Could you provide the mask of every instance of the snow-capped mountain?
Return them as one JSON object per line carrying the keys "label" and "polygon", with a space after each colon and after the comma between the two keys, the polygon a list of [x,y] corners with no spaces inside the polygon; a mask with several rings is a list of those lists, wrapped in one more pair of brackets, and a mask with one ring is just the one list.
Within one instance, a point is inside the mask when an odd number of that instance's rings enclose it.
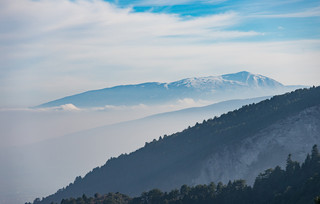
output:
{"label": "snow-capped mountain", "polygon": [[270,78],[260,75],[256,74],[252,74],[246,71],[218,76],[214,76],[194,78],[189,78],[167,84],[168,87],[180,87],[178,86],[192,87],[198,89],[212,89],[231,88],[231,86],[246,87],[251,87],[270,88],[274,87],[275,88],[283,87],[284,85]]}
{"label": "snow-capped mountain", "polygon": [[78,107],[102,107],[108,105],[136,105],[141,104],[150,105],[172,103],[185,98],[190,98],[196,101],[199,100],[204,100],[212,102],[218,102],[233,99],[241,99],[280,94],[301,87],[293,86],[285,86],[278,82],[268,77],[243,71],[236,73],[218,76],[214,76],[194,78],[189,78],[169,83],[164,83],[152,82],[133,85],[123,85],[97,90],[93,90],[55,100],[38,106],[39,107],[47,107],[60,106],[66,104],[72,104]]}

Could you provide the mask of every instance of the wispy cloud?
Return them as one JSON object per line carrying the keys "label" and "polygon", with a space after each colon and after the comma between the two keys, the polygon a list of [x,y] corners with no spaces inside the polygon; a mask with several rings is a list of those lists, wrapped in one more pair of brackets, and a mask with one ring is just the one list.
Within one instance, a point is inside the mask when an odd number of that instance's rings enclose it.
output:
{"label": "wispy cloud", "polygon": [[270,14],[254,15],[250,17],[263,18],[302,18],[315,17],[319,17],[320,15],[320,7],[316,7],[314,8],[313,8],[298,12],[287,13],[275,14]]}
{"label": "wispy cloud", "polygon": [[186,4],[193,2],[195,0],[178,0],[174,1],[170,0],[141,0],[143,1],[139,1],[134,5],[143,6],[166,6]]}
{"label": "wispy cloud", "polygon": [[135,2],[134,1],[134,5],[137,6],[167,6],[180,5],[196,3],[214,4],[222,3],[223,2],[228,1],[226,0],[197,0],[199,1],[193,0],[174,0],[176,1],[168,0],[143,0]]}
{"label": "wispy cloud", "polygon": [[[77,0],[72,2],[67,0],[51,1],[29,1],[25,0],[21,3],[6,0],[2,3],[1,18],[6,20],[1,22],[1,40],[16,40],[33,40],[40,41],[45,38],[56,39],[64,39],[77,40],[85,38],[91,40],[98,37],[101,37],[95,40],[101,42],[102,35],[104,38],[103,42],[109,42],[118,43],[122,40],[126,41],[130,41],[148,36],[150,38],[173,35],[194,35],[206,33],[210,34],[222,28],[234,25],[240,17],[235,12],[231,12],[189,19],[187,20],[173,14],[134,13],[130,8],[124,9],[120,9],[106,2]],[[235,34],[231,37],[238,37]]]}

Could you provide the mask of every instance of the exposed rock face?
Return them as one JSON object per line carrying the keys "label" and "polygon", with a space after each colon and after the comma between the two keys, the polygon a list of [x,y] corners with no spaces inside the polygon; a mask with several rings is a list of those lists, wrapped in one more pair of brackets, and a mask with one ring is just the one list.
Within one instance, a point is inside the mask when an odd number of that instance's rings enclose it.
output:
{"label": "exposed rock face", "polygon": [[240,143],[225,147],[223,151],[212,155],[205,161],[203,167],[199,176],[194,179],[193,183],[196,184],[206,183],[211,181],[227,183],[230,180],[241,179],[245,179],[249,184],[253,183],[256,176],[261,172],[269,168],[273,168],[277,165],[285,166],[284,162],[288,155],[292,153],[293,159],[301,162],[305,157],[314,144],[320,144],[320,106],[316,106],[307,109],[295,115],[280,121],[262,130],[257,135],[256,133],[253,137],[247,138]]}

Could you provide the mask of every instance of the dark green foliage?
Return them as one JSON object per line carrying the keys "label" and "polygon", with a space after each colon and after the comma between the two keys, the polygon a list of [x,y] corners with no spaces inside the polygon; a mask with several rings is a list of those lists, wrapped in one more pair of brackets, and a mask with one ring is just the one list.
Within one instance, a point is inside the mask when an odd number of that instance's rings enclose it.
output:
{"label": "dark green foliage", "polygon": [[[178,188],[184,184],[191,185],[192,179],[196,177],[201,169],[201,165],[205,158],[213,154],[223,151],[224,146],[231,149],[245,139],[249,138],[264,128],[268,127],[280,120],[300,112],[306,109],[320,104],[320,87],[314,87],[309,89],[300,89],[293,92],[278,96],[274,96],[270,100],[266,100],[256,104],[246,105],[239,109],[203,122],[180,132],[148,143],[142,148],[127,155],[122,155],[117,158],[112,158],[107,161],[105,165],[95,168],[83,178],[77,178],[74,183],[60,190],[55,194],[44,199],[42,203],[49,203],[52,201],[59,201],[63,198],[80,196],[84,193],[89,196],[93,196],[97,192],[101,194],[105,192],[121,192],[133,196],[138,195],[142,192],[147,191],[155,187],[167,191],[174,188]],[[306,163],[301,166],[297,163],[288,158],[288,165],[286,170],[290,176],[298,176],[301,169],[305,169],[303,165],[308,166],[308,163],[315,165],[313,161],[318,155],[312,152],[310,157]],[[277,168],[264,173],[255,185],[258,189],[261,182],[264,187],[265,179],[280,180],[284,182],[288,179],[282,175],[285,173]],[[218,192],[225,193],[225,188],[218,184],[216,188]],[[279,187],[266,187],[275,191],[284,185],[284,183],[279,183]],[[236,194],[227,198],[220,199],[238,199]],[[257,191],[256,194],[267,193],[267,192]],[[288,188],[288,193],[295,191]],[[231,185],[226,189],[232,189]],[[309,167],[307,171],[311,171]]]}
{"label": "dark green foliage", "polygon": [[233,182],[230,181],[227,185],[210,183],[209,185],[198,185],[191,187],[185,185],[181,186],[180,190],[175,189],[167,193],[158,189],[154,189],[147,192],[143,192],[140,197],[132,198],[119,193],[111,193],[104,195],[95,194],[94,198],[88,198],[84,195],[78,198],[63,199],[60,204],[210,204],[234,204],[232,203],[242,204],[320,204],[320,197],[316,197],[320,194],[320,156],[316,144],[312,150],[311,157],[308,155],[305,161],[300,167],[299,163],[291,160],[291,155],[288,156],[286,168],[284,171],[278,166],[274,169],[269,169],[259,175],[256,179],[253,187],[247,186],[244,180],[237,180]]}
{"label": "dark green foliage", "polygon": [[[300,164],[291,160],[291,156],[290,154],[287,160],[286,170],[281,170],[278,166],[274,170],[270,169],[266,171],[258,176],[253,187],[253,196],[257,199],[261,199],[260,203],[272,204],[273,203],[295,203],[297,204],[312,203],[313,198],[315,198],[320,192],[320,162],[319,153],[315,152],[313,158],[316,159],[310,160],[309,154],[304,162],[300,168]],[[313,148],[312,152],[317,151],[317,147],[316,144]]]}
{"label": "dark green foliage", "polygon": [[77,198],[63,199],[60,204],[128,204],[131,200],[131,198],[130,198],[126,195],[118,193],[109,193],[105,195],[99,195],[98,193],[96,193],[93,199],[92,197],[88,198],[84,195],[81,197]]}

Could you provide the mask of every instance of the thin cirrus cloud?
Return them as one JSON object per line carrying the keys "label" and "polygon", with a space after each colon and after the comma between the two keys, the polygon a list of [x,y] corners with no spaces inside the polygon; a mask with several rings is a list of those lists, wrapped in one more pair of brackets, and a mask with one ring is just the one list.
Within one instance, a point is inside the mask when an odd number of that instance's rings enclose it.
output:
{"label": "thin cirrus cloud", "polygon": [[[1,37],[8,39],[27,38],[35,37],[35,40],[41,40],[41,34],[51,38],[53,34],[74,34],[78,31],[80,31],[79,35],[92,34],[95,29],[100,29],[100,33],[106,34],[115,32],[125,34],[126,38],[139,34],[143,37],[144,34],[153,34],[149,37],[157,37],[163,35],[186,34],[193,34],[201,32],[206,32],[210,33],[216,31],[212,29],[234,25],[240,17],[236,13],[232,12],[185,20],[176,15],[172,14],[134,13],[130,8],[120,9],[109,3],[100,1],[89,1],[81,0],[72,2],[67,0],[51,1],[25,1],[5,1],[1,3],[1,18],[6,20],[2,21]],[[24,31],[20,33],[12,33],[15,31]],[[67,36],[56,36],[66,38]],[[132,34],[124,33],[126,31]]]}
{"label": "thin cirrus cloud", "polygon": [[[193,18],[188,20],[183,19],[177,15],[171,14],[135,13],[130,9],[120,9],[109,3],[100,1],[87,1],[83,0],[71,2],[67,0],[51,1],[3,1],[1,7],[1,19],[7,19],[1,22],[1,27],[0,42],[5,54],[11,55],[5,57],[20,57],[19,53],[13,53],[12,49],[21,50],[28,49],[25,53],[28,58],[33,52],[36,56],[35,49],[30,49],[26,46],[32,45],[36,48],[41,45],[50,45],[46,47],[41,47],[45,50],[57,51],[55,45],[65,45],[66,47],[76,45],[86,45],[95,46],[108,45],[147,44],[154,43],[161,44],[166,43],[163,39],[172,36],[180,36],[178,40],[183,39],[188,41],[201,40],[214,40],[234,38],[240,38],[246,36],[262,35],[261,33],[249,31],[225,30],[225,28],[229,28],[238,22],[241,17],[234,12],[230,12],[204,17]],[[11,45],[18,46],[12,48]]]}
{"label": "thin cirrus cloud", "polygon": [[273,18],[303,18],[316,17],[320,17],[320,5],[319,7],[311,8],[312,9],[307,9],[303,11],[287,13],[275,14],[258,15],[254,15],[251,17],[256,17]]}
{"label": "thin cirrus cloud", "polygon": [[[140,1],[134,1],[130,3],[136,6],[166,6],[181,5],[197,3],[212,4],[218,4],[226,1],[228,0],[202,0],[198,1],[192,0],[176,0],[174,1],[170,0],[144,0]],[[119,1],[118,2],[119,4]]]}

